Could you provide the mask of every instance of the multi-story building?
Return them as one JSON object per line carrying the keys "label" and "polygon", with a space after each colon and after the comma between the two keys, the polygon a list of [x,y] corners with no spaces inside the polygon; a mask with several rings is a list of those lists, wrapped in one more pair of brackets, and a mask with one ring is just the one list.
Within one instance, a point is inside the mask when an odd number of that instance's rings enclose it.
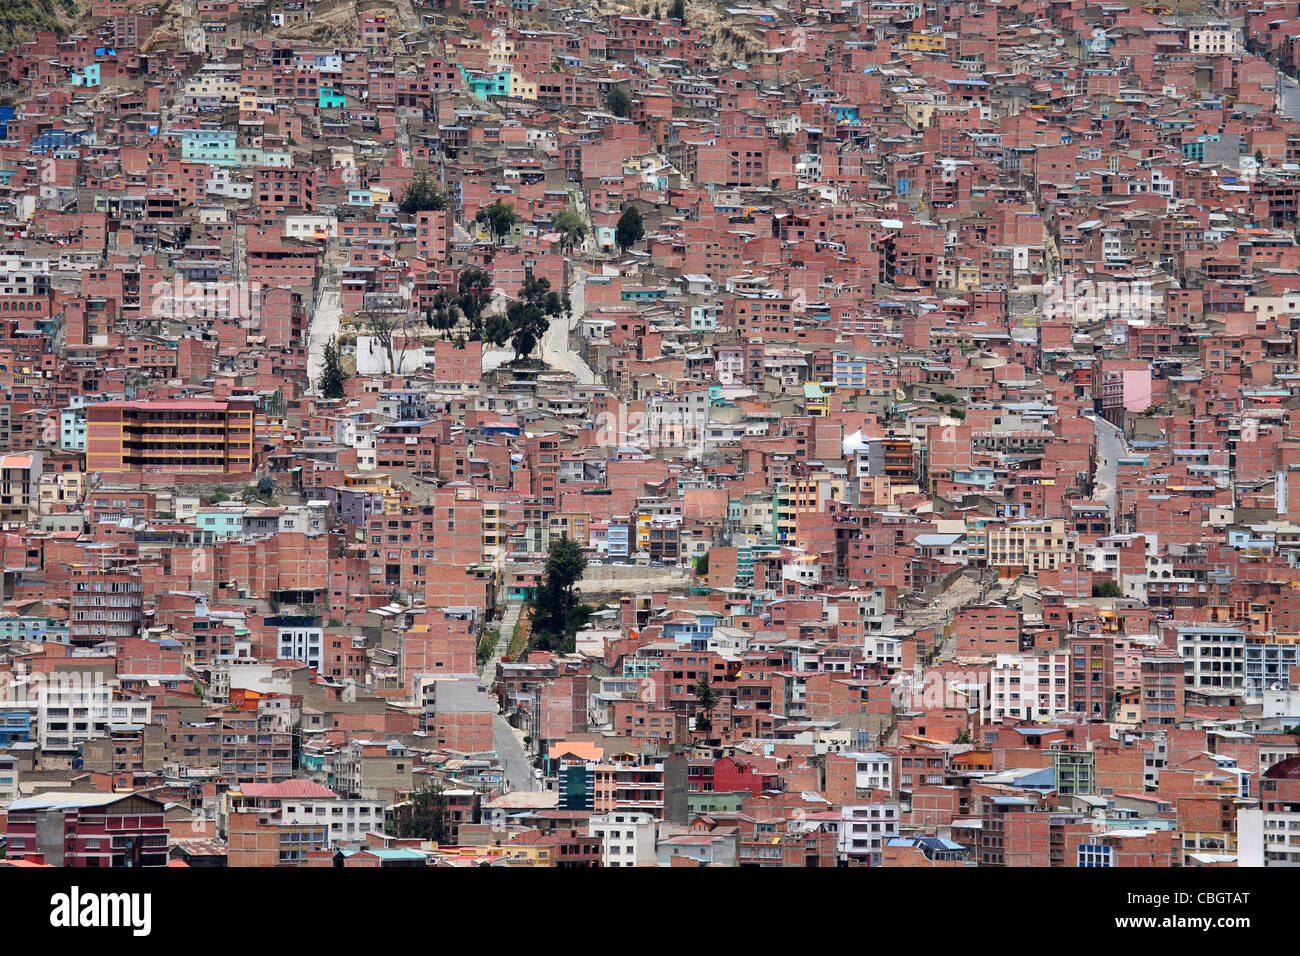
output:
{"label": "multi-story building", "polygon": [[37,740],[44,751],[73,752],[84,743],[95,738],[108,736],[110,726],[149,724],[152,719],[152,704],[146,700],[118,700],[111,684],[93,677],[83,680],[74,675],[44,682],[37,714]]}
{"label": "multi-story building", "polygon": [[1263,832],[1263,865],[1268,866],[1300,866],[1300,758],[1290,758],[1266,770],[1261,776],[1259,797]]}
{"label": "multi-story building", "polygon": [[1177,649],[1185,664],[1184,681],[1186,688],[1244,689],[1245,685],[1246,667],[1246,635],[1240,628],[1211,626],[1186,626],[1177,629]]}
{"label": "multi-story building", "polygon": [[633,754],[616,754],[595,765],[591,779],[592,793],[591,809],[597,812],[624,811],[642,811],[657,820],[675,819],[684,822],[687,804],[687,760],[683,757],[639,757]]}
{"label": "multi-story building", "polygon": [[231,475],[250,475],[254,470],[253,441],[256,401],[233,398],[222,400],[164,400],[103,402],[87,407],[87,469],[91,471],[124,472],[221,473]]}
{"label": "multi-story building", "polygon": [[0,752],[0,807],[6,807],[19,796],[19,759],[16,755]]}
{"label": "multi-story building", "polygon": [[1057,570],[1070,561],[1075,552],[1076,534],[1067,529],[1064,519],[1014,521],[1002,526],[990,525],[987,530],[987,564],[996,568],[1001,576],[1006,577]]}
{"label": "multi-story building", "polygon": [[657,824],[653,815],[645,812],[624,811],[615,811],[603,814],[594,814],[589,821],[589,833],[602,840],[601,866],[623,867],[655,865],[656,859],[655,853]]}
{"label": "multi-story building", "polygon": [[221,774],[232,785],[248,783],[275,783],[288,779],[292,773],[293,736],[291,732],[273,732],[262,730],[260,717],[231,711],[222,718]]}
{"label": "multi-story building", "polygon": [[984,800],[982,806],[982,825],[979,837],[979,862],[981,866],[1027,866],[1046,867],[1050,865],[1050,814],[1036,803],[1035,798],[1014,796],[996,796]]}
{"label": "multi-story building", "polygon": [[838,852],[840,860],[852,864],[874,866],[881,866],[885,842],[899,836],[900,806],[894,803],[871,803],[873,804],[842,806],[838,835]]}
{"label": "multi-story building", "polygon": [[325,787],[307,780],[290,779],[274,784],[242,783],[222,794],[219,829],[225,831],[224,821],[232,814],[251,813],[268,814],[272,819],[285,824],[325,827],[328,847],[361,841],[367,833],[384,832],[385,806],[382,801],[346,798]]}
{"label": "multi-story building", "polygon": [[988,704],[988,721],[995,723],[1006,721],[1028,721],[1052,717],[1069,710],[1067,669],[1069,660],[1067,652],[1055,653],[1010,655],[1000,653],[990,671],[990,686]]}
{"label": "multi-story building", "polygon": [[18,454],[0,455],[0,526],[24,526],[38,514],[40,497],[39,484],[42,472],[42,453],[37,449]]}
{"label": "multi-story building", "polygon": [[138,793],[77,793],[49,792],[12,801],[8,809],[8,859],[38,859],[55,866],[78,867],[150,867],[167,865],[168,831],[164,822],[164,808],[161,802]]}
{"label": "multi-story building", "polygon": [[110,640],[133,637],[138,634],[143,618],[143,587],[141,575],[130,571],[110,571],[76,564],[70,570],[69,643],[74,646],[88,646]]}

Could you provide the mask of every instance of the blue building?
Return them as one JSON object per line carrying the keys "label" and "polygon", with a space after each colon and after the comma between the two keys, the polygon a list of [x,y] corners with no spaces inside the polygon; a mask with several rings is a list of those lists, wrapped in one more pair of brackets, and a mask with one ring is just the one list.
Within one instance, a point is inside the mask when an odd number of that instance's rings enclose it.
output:
{"label": "blue building", "polygon": [[611,519],[608,525],[607,537],[609,556],[613,559],[621,558],[626,559],[629,555],[630,529],[628,519],[624,518],[619,520]]}
{"label": "blue building", "polygon": [[84,407],[63,409],[60,415],[60,447],[65,450],[85,452],[86,448],[86,413]]}
{"label": "blue building", "polygon": [[12,743],[25,742],[31,741],[34,705],[21,707],[0,709],[0,746],[6,746]]}
{"label": "blue building", "polygon": [[237,132],[232,130],[199,129],[199,130],[182,130],[181,156],[182,162],[199,162],[222,166],[234,166],[238,164],[236,152],[237,144]]}

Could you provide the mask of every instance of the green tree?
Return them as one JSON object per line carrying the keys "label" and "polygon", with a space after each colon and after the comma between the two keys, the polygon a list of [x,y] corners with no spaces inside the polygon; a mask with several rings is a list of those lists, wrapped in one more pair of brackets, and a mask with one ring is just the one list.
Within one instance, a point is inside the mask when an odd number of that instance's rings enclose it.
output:
{"label": "green tree", "polygon": [[615,233],[616,244],[625,252],[633,245],[640,241],[645,236],[643,221],[640,213],[634,205],[629,204],[624,210],[617,223]]}
{"label": "green tree", "polygon": [[552,228],[561,235],[561,246],[571,252],[573,248],[587,236],[587,224],[576,208],[569,206],[555,215],[552,221]]}
{"label": "green tree", "polygon": [[550,543],[543,575],[536,589],[530,614],[532,628],[531,645],[537,649],[567,652],[573,636],[593,610],[587,605],[581,605],[577,584],[587,565],[587,559],[580,546],[570,538],[559,538]]}
{"label": "green tree", "polygon": [[700,577],[707,577],[709,570],[709,551],[696,558],[694,562],[695,573]]}
{"label": "green tree", "polygon": [[440,190],[427,178],[421,177],[412,182],[405,192],[399,204],[400,211],[407,216],[413,216],[422,211],[445,210],[449,204],[449,199],[446,193]]}
{"label": "green tree", "polygon": [[509,305],[506,316],[510,331],[510,342],[517,359],[531,354],[549,326],[552,317],[561,315],[564,310],[563,299],[559,293],[551,289],[548,279],[537,279],[530,275],[524,282],[519,298]]}
{"label": "green tree", "polygon": [[1092,588],[1092,597],[1100,597],[1116,598],[1122,596],[1122,591],[1115,581],[1109,579],[1098,584],[1094,584]]}
{"label": "green tree", "polygon": [[479,210],[475,218],[477,222],[486,224],[495,241],[499,244],[502,239],[509,234],[515,223],[519,221],[519,217],[515,211],[514,205],[498,200],[489,206]]}
{"label": "green tree", "polygon": [[456,297],[450,292],[446,290],[440,290],[434,296],[425,312],[426,324],[430,327],[442,333],[444,339],[450,338],[450,332],[458,324],[461,314],[461,310]]}
{"label": "green tree", "polygon": [[275,480],[269,475],[265,475],[259,478],[256,488],[258,497],[264,500],[269,501],[273,500],[275,489]]}
{"label": "green tree", "polygon": [[495,346],[502,346],[511,340],[513,330],[510,319],[506,315],[498,313],[488,316],[483,320],[481,334],[483,341]]}
{"label": "green tree", "polygon": [[711,715],[719,700],[718,694],[709,683],[707,673],[701,672],[699,679],[694,689],[694,693],[704,717],[696,719],[696,729],[707,730],[711,728]]}
{"label": "green tree", "polygon": [[670,8],[669,17],[684,25],[686,18],[686,8],[684,0],[674,0]]}
{"label": "green tree", "polygon": [[403,839],[421,839],[443,844],[450,841],[448,803],[442,784],[438,783],[431,786],[425,786],[411,794],[409,801],[395,808],[392,826],[393,835]]}
{"label": "green tree", "polygon": [[470,340],[477,341],[482,339],[482,313],[489,300],[492,284],[491,277],[480,267],[470,267],[459,274],[457,290],[458,294],[457,305],[468,321],[470,330],[469,335]]}
{"label": "green tree", "polygon": [[343,398],[345,394],[345,378],[340,359],[333,337],[325,345],[323,357],[323,368],[317,383],[318,390],[323,397],[329,399],[336,399]]}
{"label": "green tree", "polygon": [[972,744],[973,742],[969,730],[963,729],[954,739],[953,744]]}
{"label": "green tree", "polygon": [[605,105],[608,112],[619,118],[626,118],[630,116],[632,103],[630,95],[621,87],[612,87],[605,97]]}

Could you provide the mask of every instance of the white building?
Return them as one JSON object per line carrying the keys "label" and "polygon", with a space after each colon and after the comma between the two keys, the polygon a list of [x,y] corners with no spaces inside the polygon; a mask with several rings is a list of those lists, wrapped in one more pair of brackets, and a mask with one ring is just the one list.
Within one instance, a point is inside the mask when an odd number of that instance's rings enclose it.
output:
{"label": "white building", "polygon": [[320,627],[308,626],[280,626],[277,631],[277,642],[279,659],[301,661],[319,672],[322,664],[323,631]]}
{"label": "white building", "polygon": [[87,673],[84,680],[77,675],[53,676],[37,687],[37,735],[42,750],[69,751],[89,740],[106,736],[111,725],[139,725],[152,723],[151,702],[134,700],[114,700],[114,686],[96,674]]}
{"label": "white building", "polygon": [[988,721],[996,723],[1035,720],[1054,717],[1068,710],[1068,678],[1067,671],[1068,655],[1064,653],[1052,653],[1041,655],[998,654],[990,674],[990,687],[988,701]]}
{"label": "white building", "polygon": [[11,754],[0,753],[0,807],[4,807],[20,796],[19,787],[18,756]]}
{"label": "white building", "polygon": [[842,807],[839,828],[838,854],[841,860],[876,866],[881,866],[884,842],[899,836],[899,805],[895,803],[869,804]]}
{"label": "white building", "polygon": [[614,811],[604,814],[594,815],[589,818],[589,835],[602,839],[602,865],[608,867],[626,867],[655,864],[657,860],[656,853],[656,822],[652,814],[636,811]]}
{"label": "white building", "polygon": [[1246,667],[1246,648],[1245,633],[1238,628],[1206,626],[1178,627],[1177,636],[1177,650],[1185,663],[1187,676],[1191,678],[1187,686],[1194,688],[1242,689],[1245,685]]}
{"label": "white building", "polygon": [[846,755],[854,757],[856,762],[855,775],[855,786],[857,790],[879,790],[892,791],[892,758],[888,755],[877,752],[857,752]]}
{"label": "white building", "polygon": [[1191,26],[1188,31],[1188,49],[1195,54],[1211,56],[1239,56],[1243,51],[1240,31],[1227,22],[1212,22]]}
{"label": "white building", "polygon": [[276,823],[324,826],[328,829],[328,845],[332,847],[363,840],[366,833],[384,831],[386,805],[380,800],[346,798],[316,783],[302,779],[290,779],[280,783],[270,784],[245,783],[223,794],[220,815],[221,832],[226,832],[226,822],[231,812],[251,812],[268,813]]}

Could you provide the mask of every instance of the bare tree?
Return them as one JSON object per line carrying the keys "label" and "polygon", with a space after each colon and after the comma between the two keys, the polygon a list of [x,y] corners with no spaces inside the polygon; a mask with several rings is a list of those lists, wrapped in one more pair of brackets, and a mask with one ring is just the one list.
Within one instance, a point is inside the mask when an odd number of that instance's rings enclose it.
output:
{"label": "bare tree", "polygon": [[359,324],[366,328],[387,356],[390,373],[397,374],[401,372],[408,342],[412,337],[419,338],[418,333],[414,332],[409,308],[397,296],[381,294],[367,294],[363,307],[356,315]]}

